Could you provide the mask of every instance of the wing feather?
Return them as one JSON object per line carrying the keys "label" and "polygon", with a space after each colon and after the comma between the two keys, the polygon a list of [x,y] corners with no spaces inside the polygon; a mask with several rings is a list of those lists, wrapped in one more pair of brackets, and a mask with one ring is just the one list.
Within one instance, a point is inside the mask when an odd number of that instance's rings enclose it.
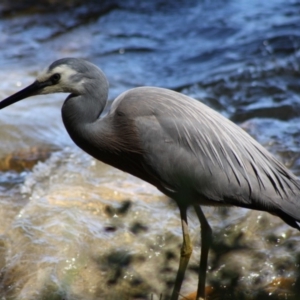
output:
{"label": "wing feather", "polygon": [[[150,173],[168,186],[174,192],[180,194],[197,195],[197,197],[208,200],[213,204],[219,205],[223,203],[255,208],[264,210],[268,205],[278,209],[285,206],[291,215],[295,214],[295,208],[300,209],[295,197],[300,193],[300,181],[265,149],[242,129],[218,113],[202,103],[184,95],[168,90],[157,88],[145,87],[131,90],[124,96],[134,109],[134,113],[128,111],[135,123],[141,145],[145,152],[145,159]],[[128,104],[122,108],[128,110]]]}

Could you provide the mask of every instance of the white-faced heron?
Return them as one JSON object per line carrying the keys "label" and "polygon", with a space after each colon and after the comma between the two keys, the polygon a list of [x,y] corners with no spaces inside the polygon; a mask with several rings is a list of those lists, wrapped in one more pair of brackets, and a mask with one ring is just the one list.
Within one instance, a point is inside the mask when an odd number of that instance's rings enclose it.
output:
{"label": "white-faced heron", "polygon": [[98,67],[86,60],[73,58],[66,58],[56,61],[29,86],[0,102],[0,109],[31,96],[61,92],[69,94],[62,107],[62,119],[69,134],[77,145],[92,156],[101,161],[140,178],[155,186],[166,195],[175,200],[179,207],[182,225],[183,241],[179,266],[171,299],[174,300],[178,298],[185,271],[192,251],[192,247],[189,235],[186,211],[189,206],[193,206],[200,221],[202,242],[197,296],[200,300],[205,298],[205,282],[208,252],[211,244],[212,231],[201,209],[201,205],[219,206],[230,205],[264,211],[278,216],[289,225],[299,230],[300,212],[300,180],[242,129],[215,111],[198,101],[182,94],[166,89],[154,87],[139,87],[124,92],[113,102],[107,115],[100,117],[107,103],[108,91],[108,83],[106,77]]}

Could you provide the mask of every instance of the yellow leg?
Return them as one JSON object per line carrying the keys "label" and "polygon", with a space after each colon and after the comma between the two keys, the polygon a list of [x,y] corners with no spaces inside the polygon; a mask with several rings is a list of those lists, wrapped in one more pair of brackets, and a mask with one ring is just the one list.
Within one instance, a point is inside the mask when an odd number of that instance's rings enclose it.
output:
{"label": "yellow leg", "polygon": [[181,221],[182,224],[183,242],[181,250],[181,253],[179,265],[175,282],[171,298],[169,299],[173,300],[177,300],[179,296],[180,291],[184,276],[190,257],[192,253],[192,246],[188,230],[187,213],[187,208],[185,207],[179,207],[180,211]]}
{"label": "yellow leg", "polygon": [[209,224],[208,223],[206,218],[200,206],[194,205],[194,208],[199,220],[201,229],[201,251],[200,264],[198,281],[197,298],[199,300],[204,300],[205,298],[205,287],[206,275],[207,267],[208,253],[211,245],[212,239],[212,230]]}

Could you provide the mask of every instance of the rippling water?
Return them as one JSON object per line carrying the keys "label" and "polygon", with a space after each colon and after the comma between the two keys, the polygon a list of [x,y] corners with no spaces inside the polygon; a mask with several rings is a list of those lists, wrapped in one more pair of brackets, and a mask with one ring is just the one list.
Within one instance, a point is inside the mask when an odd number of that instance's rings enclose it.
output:
{"label": "rippling water", "polygon": [[[56,5],[13,9],[8,2],[0,10],[2,17],[0,21],[0,99],[5,97],[32,82],[38,71],[56,59],[67,56],[84,57],[97,64],[106,73],[110,83],[110,100],[123,91],[136,86],[151,85],[171,88],[199,99],[239,124],[265,146],[298,175],[300,171],[299,149],[300,1],[232,1],[103,1],[100,5],[92,1],[67,8]],[[4,299],[150,299],[152,294],[158,299],[160,294],[167,296],[174,280],[181,240],[181,230],[177,207],[152,187],[135,178],[95,161],[74,146],[62,125],[60,111],[64,95],[53,95],[25,100],[2,111],[0,118],[1,157],[0,196],[1,233],[0,246],[0,296]],[[299,285],[300,238],[297,232],[268,214],[240,209],[207,209],[205,211],[215,233],[207,284],[221,289],[218,299],[224,294],[226,299],[267,299],[295,299],[295,286]],[[190,212],[190,224],[195,250],[183,289],[184,295],[193,292],[196,286],[200,239],[196,217]]]}

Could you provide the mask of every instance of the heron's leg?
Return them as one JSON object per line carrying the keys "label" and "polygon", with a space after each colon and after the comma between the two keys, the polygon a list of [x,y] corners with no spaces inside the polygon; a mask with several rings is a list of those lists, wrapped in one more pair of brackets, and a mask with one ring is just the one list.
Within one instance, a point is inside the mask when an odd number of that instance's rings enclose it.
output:
{"label": "heron's leg", "polygon": [[192,252],[192,246],[190,238],[188,229],[187,214],[187,207],[185,207],[179,206],[182,226],[183,240],[183,244],[182,244],[180,260],[176,278],[171,298],[171,300],[177,300],[179,296],[180,291],[186,269]]}
{"label": "heron's leg", "polygon": [[200,265],[198,281],[197,298],[197,299],[204,300],[205,298],[205,286],[206,276],[207,266],[208,254],[212,241],[212,230],[200,206],[194,204],[194,208],[200,222],[201,230],[201,252]]}

